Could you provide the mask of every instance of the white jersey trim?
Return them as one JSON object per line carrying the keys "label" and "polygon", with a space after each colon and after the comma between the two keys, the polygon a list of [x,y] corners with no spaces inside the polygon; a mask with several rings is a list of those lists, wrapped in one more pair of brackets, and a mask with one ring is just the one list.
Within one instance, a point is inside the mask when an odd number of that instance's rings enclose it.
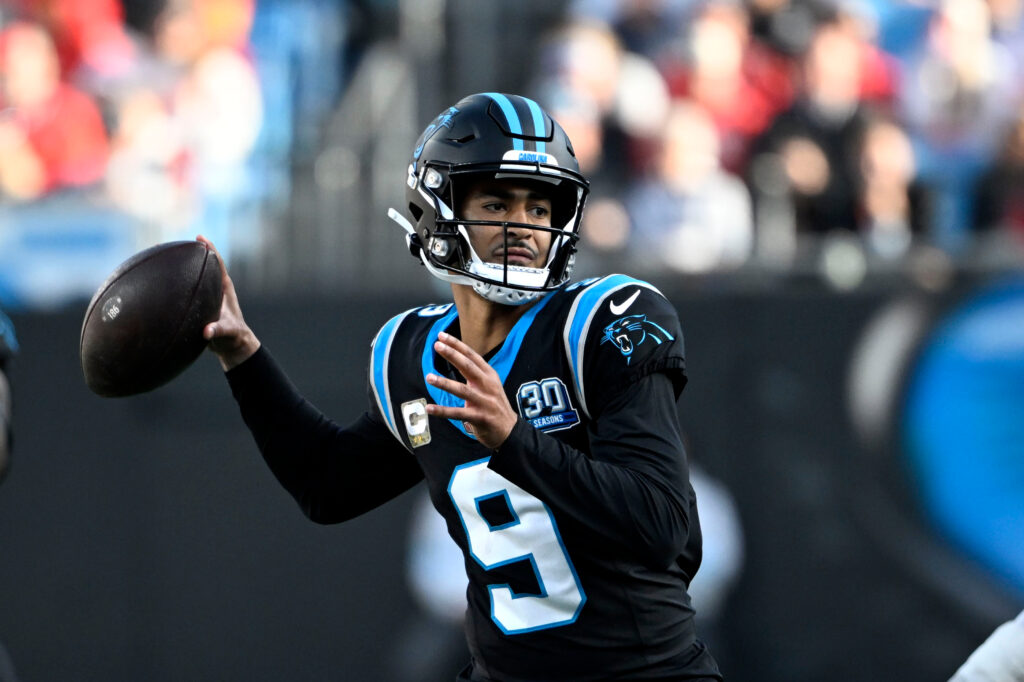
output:
{"label": "white jersey trim", "polygon": [[391,349],[398,329],[404,319],[418,308],[414,308],[397,315],[384,324],[372,341],[369,378],[371,387],[379,410],[388,428],[392,434],[406,449],[410,449],[408,443],[401,435],[397,426],[396,414],[391,399],[388,372]]}

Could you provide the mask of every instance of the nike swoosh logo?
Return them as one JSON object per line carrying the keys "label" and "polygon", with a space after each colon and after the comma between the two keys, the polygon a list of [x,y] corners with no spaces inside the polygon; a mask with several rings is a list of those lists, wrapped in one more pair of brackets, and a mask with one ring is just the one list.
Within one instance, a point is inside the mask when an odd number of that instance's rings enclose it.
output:
{"label": "nike swoosh logo", "polygon": [[620,304],[616,304],[615,302],[611,301],[609,305],[610,311],[615,315],[620,315],[625,312],[638,297],[641,293],[638,288],[632,295]]}

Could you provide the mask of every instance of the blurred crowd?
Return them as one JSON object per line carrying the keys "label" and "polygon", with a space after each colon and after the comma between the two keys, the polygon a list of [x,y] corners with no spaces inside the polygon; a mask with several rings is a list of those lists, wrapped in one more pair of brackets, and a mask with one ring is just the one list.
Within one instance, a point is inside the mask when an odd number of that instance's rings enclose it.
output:
{"label": "blurred crowd", "polygon": [[918,244],[955,258],[970,257],[985,243],[1019,258],[1024,242],[1024,0],[572,0],[567,23],[547,40],[532,91],[566,127],[594,187],[583,238],[606,254],[692,273],[758,263],[786,267],[800,258],[802,249],[835,239],[854,244],[866,260],[881,264],[902,262]]}
{"label": "blurred crowd", "polygon": [[[565,0],[565,20],[534,47],[533,78],[523,87],[563,123],[594,186],[583,234],[589,250],[620,268],[660,267],[688,274],[728,270],[755,263],[784,269],[799,261],[805,248],[837,236],[877,263],[900,263],[921,244],[954,258],[969,257],[981,247],[1021,262],[1024,245],[1024,0]],[[281,217],[291,199],[295,164],[316,159],[322,129],[344,93],[352,7],[368,3],[317,0],[0,0],[0,251],[8,247],[19,221],[35,226],[71,218],[83,226],[91,213],[102,230],[126,225],[135,247],[205,233],[230,257],[267,250],[265,224]],[[395,2],[376,0],[367,4],[394,9]]]}
{"label": "blurred crowd", "polygon": [[291,162],[315,143],[309,130],[318,127],[339,98],[342,68],[340,47],[345,28],[342,4],[331,0],[163,0],[124,3],[120,0],[1,0],[0,11],[0,206],[4,211],[4,229],[15,231],[20,217],[47,224],[94,213],[122,218],[102,221],[107,225],[128,223],[136,246],[206,234],[226,253],[260,249],[260,214],[288,202]]}

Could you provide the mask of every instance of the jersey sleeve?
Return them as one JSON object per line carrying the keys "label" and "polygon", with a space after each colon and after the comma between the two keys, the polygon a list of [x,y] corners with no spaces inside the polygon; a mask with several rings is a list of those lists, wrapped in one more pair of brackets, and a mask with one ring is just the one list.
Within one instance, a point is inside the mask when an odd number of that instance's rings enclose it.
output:
{"label": "jersey sleeve", "polygon": [[621,275],[608,276],[581,289],[570,307],[563,334],[577,398],[588,419],[586,453],[519,421],[507,439],[493,454],[488,466],[586,528],[605,544],[622,547],[649,566],[663,567],[676,561],[691,578],[701,560],[701,534],[675,402],[686,381],[682,336],[677,314],[669,302],[651,284]]}
{"label": "jersey sleeve", "polygon": [[586,414],[592,418],[598,416],[613,397],[641,379],[655,373],[664,373],[671,379],[677,398],[686,382],[684,343],[679,319],[674,307],[658,290],[647,282],[622,275],[612,275],[596,282],[582,291],[574,302],[564,333],[567,356],[571,364],[576,393]]}
{"label": "jersey sleeve", "polygon": [[411,314],[422,309],[414,308],[393,317],[383,325],[373,339],[368,366],[368,385],[369,413],[383,426],[388,430],[395,440],[404,448],[409,448],[400,432],[398,414],[391,395],[390,381],[392,348],[403,321]]}
{"label": "jersey sleeve", "polygon": [[283,487],[291,493],[305,514],[318,523],[336,523],[355,517],[378,506],[400,494],[422,479],[423,475],[415,459],[397,442],[374,410],[370,410],[345,427],[330,419],[301,395],[266,349],[262,346],[255,355],[227,373],[232,393],[265,461]]}
{"label": "jersey sleeve", "polygon": [[692,577],[701,559],[701,535],[675,403],[674,386],[663,373],[645,375],[612,396],[599,418],[591,421],[588,429],[589,453],[585,453],[519,420],[504,443],[491,456],[489,467],[550,505],[559,514],[566,514],[586,528],[604,545],[621,547],[647,565],[661,569],[676,561]]}

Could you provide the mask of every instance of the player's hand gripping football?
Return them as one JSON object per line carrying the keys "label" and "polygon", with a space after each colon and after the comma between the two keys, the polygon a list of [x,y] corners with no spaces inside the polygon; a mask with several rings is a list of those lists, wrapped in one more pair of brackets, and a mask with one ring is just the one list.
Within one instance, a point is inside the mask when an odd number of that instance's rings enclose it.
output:
{"label": "player's hand gripping football", "polygon": [[[203,336],[208,342],[208,348],[217,356],[224,371],[228,371],[253,355],[260,348],[260,342],[245,322],[233,283],[221,257],[223,288],[223,295],[219,319],[207,325],[203,331]],[[214,245],[206,237],[198,236],[197,240],[216,252]]]}
{"label": "player's hand gripping football", "polygon": [[426,378],[429,383],[465,401],[465,407],[444,406],[431,403],[426,406],[429,415],[462,421],[467,431],[474,435],[481,444],[491,449],[497,448],[505,441],[518,419],[507,398],[497,372],[474,350],[457,338],[442,332],[434,348],[457,369],[467,381],[463,383],[429,373]]}

